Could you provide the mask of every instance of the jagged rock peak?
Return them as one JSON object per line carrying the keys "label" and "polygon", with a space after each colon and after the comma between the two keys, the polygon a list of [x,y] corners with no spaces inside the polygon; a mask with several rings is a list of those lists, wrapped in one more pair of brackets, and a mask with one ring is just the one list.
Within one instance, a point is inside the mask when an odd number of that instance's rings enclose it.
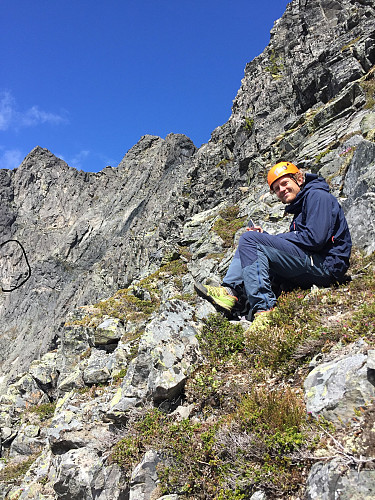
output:
{"label": "jagged rock peak", "polygon": [[264,151],[268,148],[275,137],[293,126],[303,113],[315,106],[326,103],[349,83],[363,76],[375,63],[374,1],[370,0],[366,1],[344,0],[339,2],[334,0],[293,0],[288,6],[283,16],[276,22],[271,34],[271,40],[265,51],[246,66],[244,79],[233,105],[233,114],[230,120],[233,135],[238,135],[241,128],[246,128],[251,139],[242,134],[246,141],[249,152]]}
{"label": "jagged rock peak", "polygon": [[56,168],[56,167],[67,168],[67,167],[76,169],[73,167],[69,167],[67,163],[63,160],[54,155],[52,152],[45,148],[39,147],[41,146],[36,146],[25,158],[21,164],[19,168],[24,169],[28,169],[32,168],[36,169],[51,168],[51,167]]}
{"label": "jagged rock peak", "polygon": [[195,153],[197,149],[194,144],[186,135],[180,134],[167,134],[165,139],[152,135],[144,135],[127,153],[119,165],[119,168],[128,168],[132,164],[144,164],[146,155],[148,162],[154,161],[163,163],[166,169],[173,164],[177,164],[182,162],[189,158]]}

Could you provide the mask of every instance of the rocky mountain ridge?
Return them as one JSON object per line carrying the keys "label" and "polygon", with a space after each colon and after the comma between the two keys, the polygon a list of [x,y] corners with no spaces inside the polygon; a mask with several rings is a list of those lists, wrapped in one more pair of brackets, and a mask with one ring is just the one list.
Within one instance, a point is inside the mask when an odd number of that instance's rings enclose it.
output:
{"label": "rocky mountain ridge", "polygon": [[[36,147],[15,171],[0,170],[3,205],[0,214],[3,241],[12,238],[23,242],[33,271],[29,280],[15,292],[1,295],[0,353],[2,380],[0,405],[2,457],[16,464],[30,456],[35,463],[19,485],[5,482],[1,498],[161,499],[157,469],[165,460],[161,449],[148,449],[136,468],[125,468],[110,460],[111,450],[136,410],[150,404],[186,418],[194,414],[185,387],[204,359],[198,337],[213,307],[191,297],[193,280],[219,281],[233,253],[233,239],[250,215],[272,233],[287,229],[282,207],[269,193],[263,180],[268,167],[282,157],[325,176],[345,209],[355,245],[369,254],[374,251],[375,79],[375,21],[374,1],[293,0],[272,30],[270,44],[260,56],[248,64],[228,122],[214,131],[210,141],[199,149],[184,135],[171,134],[164,139],[145,135],[115,168],[108,167],[98,173],[78,172],[43,148]],[[338,419],[350,421],[350,407],[359,408],[373,399],[373,354],[370,346],[357,341],[335,361],[320,358],[306,381],[306,403],[314,417],[322,415],[337,424]],[[331,461],[311,470],[305,498],[335,498],[334,478],[342,464]],[[330,393],[331,378],[318,387],[324,369],[333,369],[333,378],[348,370],[359,378],[349,378],[350,387],[324,400],[319,398],[319,390]],[[3,247],[1,277],[10,269],[4,263],[10,259],[19,275],[25,271],[23,257]],[[232,485],[224,498],[267,498],[267,489],[258,491],[255,485],[245,494]],[[190,493],[171,488],[172,493],[162,498],[222,498],[219,493]],[[52,422],[25,416],[30,408],[51,408],[55,404]],[[367,468],[362,475],[369,495],[375,481]],[[343,475],[346,490],[353,492],[353,477]]]}

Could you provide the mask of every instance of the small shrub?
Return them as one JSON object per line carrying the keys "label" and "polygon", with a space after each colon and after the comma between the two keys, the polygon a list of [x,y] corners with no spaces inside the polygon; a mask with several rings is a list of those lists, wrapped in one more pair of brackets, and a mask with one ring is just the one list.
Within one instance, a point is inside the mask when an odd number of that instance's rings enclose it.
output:
{"label": "small shrub", "polygon": [[233,325],[230,321],[219,314],[212,314],[205,322],[202,331],[198,336],[198,338],[202,351],[209,360],[220,363],[228,360],[236,353],[245,351],[245,339],[244,330],[241,325]]}
{"label": "small shrub", "polygon": [[224,243],[224,247],[228,247],[232,246],[235,234],[244,224],[246,217],[238,218],[239,208],[236,206],[232,206],[220,211],[220,216],[215,222],[212,229],[214,231],[220,236]]}
{"label": "small shrub", "polygon": [[111,463],[115,463],[124,468],[129,468],[138,463],[142,455],[147,449],[153,440],[157,441],[159,431],[162,436],[163,434],[163,428],[166,417],[164,414],[157,409],[152,409],[147,411],[138,419],[134,422],[130,433],[115,444],[110,455],[109,460]]}
{"label": "small shrub", "polygon": [[366,99],[366,103],[364,107],[364,109],[370,109],[374,107],[375,105],[375,79],[373,76],[371,79],[365,80],[360,84],[365,92]]}
{"label": "small shrub", "polygon": [[254,119],[246,116],[247,117],[244,117],[245,124],[244,128],[250,133],[253,131],[254,123]]}
{"label": "small shrub", "polygon": [[194,372],[188,380],[185,386],[185,394],[188,401],[198,403],[201,409],[208,405],[212,407],[220,406],[222,397],[220,391],[220,389],[224,382],[221,373],[213,366],[210,364],[201,367]]}
{"label": "small shrub", "polygon": [[249,497],[243,493],[241,493],[236,487],[235,491],[229,490],[225,490],[221,489],[218,493],[217,498],[216,496],[215,500],[245,500]]}
{"label": "small shrub", "polygon": [[35,461],[39,455],[34,455],[20,463],[16,464],[10,464],[0,470],[0,482],[11,483],[17,483],[18,480],[23,477],[28,470]]}
{"label": "small shrub", "polygon": [[243,399],[240,404],[236,413],[235,417],[240,423],[242,431],[254,431],[272,435],[288,432],[292,429],[299,429],[302,425],[305,419],[305,410],[300,398],[290,388],[286,387],[285,389],[280,389],[270,390],[266,388],[254,389],[247,395]]}
{"label": "small shrub", "polygon": [[272,76],[274,79],[278,79],[282,78],[282,73],[284,69],[284,62],[283,56],[279,55],[275,55],[277,54],[273,48],[269,57],[270,65],[265,68],[265,71],[269,72]]}
{"label": "small shrub", "polygon": [[127,369],[121,369],[118,373],[113,376],[113,380],[114,384],[119,383],[125,376],[127,372]]}
{"label": "small shrub", "polygon": [[295,367],[291,361],[296,348],[308,338],[316,334],[319,323],[319,319],[315,311],[309,304],[303,302],[307,292],[298,289],[291,292],[282,294],[278,300],[277,307],[268,316],[269,323],[265,326],[259,329],[253,328],[246,332],[246,352],[256,366],[260,368],[267,368],[277,371],[290,371]]}
{"label": "small shrub", "polygon": [[40,420],[42,421],[46,420],[54,415],[55,410],[56,406],[56,402],[53,402],[49,403],[44,403],[37,405],[33,406],[29,406],[27,409],[27,413],[33,413],[39,416]]}
{"label": "small shrub", "polygon": [[231,160],[227,158],[221,160],[214,166],[217,168],[226,166],[226,165],[232,161],[233,160]]}
{"label": "small shrub", "polygon": [[121,468],[130,468],[139,462],[141,457],[142,449],[142,444],[138,438],[133,436],[129,436],[122,439],[114,445],[111,454],[110,458],[110,462],[118,464]]}

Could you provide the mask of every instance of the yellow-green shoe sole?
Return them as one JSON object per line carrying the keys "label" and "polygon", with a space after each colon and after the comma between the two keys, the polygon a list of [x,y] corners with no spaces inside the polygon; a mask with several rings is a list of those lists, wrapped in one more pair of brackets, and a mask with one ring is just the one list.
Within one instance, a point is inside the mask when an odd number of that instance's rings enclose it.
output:
{"label": "yellow-green shoe sole", "polygon": [[194,282],[194,287],[198,295],[212,303],[213,305],[221,311],[227,313],[231,313],[233,309],[234,306],[230,307],[228,305],[228,307],[216,301],[213,297],[209,295],[205,286],[198,282]]}

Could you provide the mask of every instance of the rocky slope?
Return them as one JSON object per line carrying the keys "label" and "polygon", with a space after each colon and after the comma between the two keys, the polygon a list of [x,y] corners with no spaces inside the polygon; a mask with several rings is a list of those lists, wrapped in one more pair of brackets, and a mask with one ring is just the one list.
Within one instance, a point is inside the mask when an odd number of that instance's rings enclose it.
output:
{"label": "rocky slope", "polygon": [[[2,202],[0,217],[3,240],[16,239],[24,246],[32,272],[26,283],[15,291],[1,294],[0,351],[2,383],[0,404],[1,452],[8,465],[4,469],[2,498],[156,499],[164,493],[156,468],[168,463],[165,443],[146,447],[137,467],[114,454],[114,445],[134,425],[139,408],[157,406],[168,414],[175,411],[190,422],[207,422],[186,390],[207,355],[202,350],[198,336],[213,308],[192,296],[194,279],[219,282],[233,252],[233,236],[249,216],[273,233],[287,228],[282,208],[268,193],[263,179],[270,164],[285,158],[326,177],[345,209],[355,245],[369,255],[375,250],[375,197],[374,193],[375,137],[375,6],[372,0],[293,0],[272,30],[270,44],[260,56],[248,64],[228,122],[214,131],[210,141],[198,150],[186,136],[171,134],[164,139],[146,135],[126,154],[119,166],[96,173],[78,172],[43,148],[36,147],[15,171],[0,170]],[[352,421],[352,408],[363,408],[374,396],[372,372],[375,365],[370,343],[362,331],[351,347],[337,348],[337,355],[316,357],[310,375],[304,372],[306,405],[313,418],[320,416],[335,423]],[[307,481],[306,498],[334,498],[339,488],[353,492],[353,478],[336,455],[313,467]],[[221,492],[190,492],[172,484],[164,498],[264,498],[272,498],[276,490],[232,483]],[[1,246],[0,273],[3,288],[19,283],[27,273],[25,258],[17,246]],[[364,468],[362,499],[375,490],[373,472]],[[22,480],[16,465],[27,458],[30,471]],[[278,493],[300,499],[304,489],[295,487]],[[339,380],[343,390],[331,394],[332,380]],[[349,372],[354,374],[345,383],[341,374]],[[211,386],[206,373],[200,385]],[[337,473],[342,475],[342,484],[337,487]]]}

